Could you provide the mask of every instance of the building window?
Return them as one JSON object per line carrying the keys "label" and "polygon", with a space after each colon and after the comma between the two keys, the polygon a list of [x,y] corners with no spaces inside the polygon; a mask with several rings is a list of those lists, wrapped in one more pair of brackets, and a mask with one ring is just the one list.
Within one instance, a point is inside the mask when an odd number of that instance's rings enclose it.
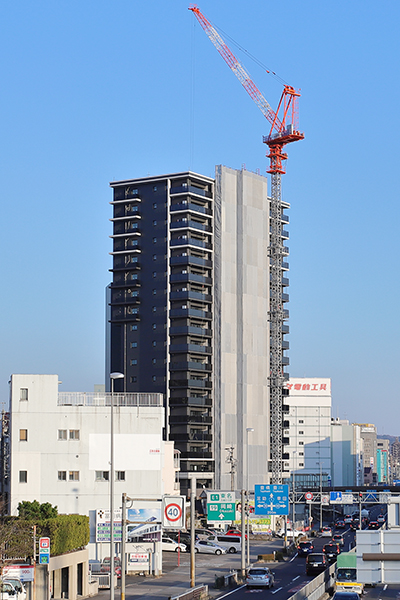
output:
{"label": "building window", "polygon": [[133,348],[137,348],[138,344],[137,342],[131,342],[131,343],[130,347]]}
{"label": "building window", "polygon": [[304,466],[304,463],[300,462],[299,465],[300,466]]}
{"label": "building window", "polygon": [[154,262],[155,261],[157,260],[157,255],[154,254],[152,258]]}
{"label": "building window", "polygon": [[28,430],[26,429],[20,429],[19,432],[19,437],[20,441],[28,441]]}
{"label": "building window", "polygon": [[28,388],[20,388],[20,401],[27,401],[28,399]]}
{"label": "building window", "polygon": [[125,471],[116,471],[115,474],[115,480],[118,481],[125,481]]}
{"label": "building window", "polygon": [[153,306],[152,309],[153,312],[156,312],[157,309],[156,306]]}
{"label": "building window", "polygon": [[67,440],[67,430],[58,430],[58,440]]}
{"label": "building window", "polygon": [[153,272],[153,278],[156,278],[157,274],[156,272]]}
{"label": "building window", "polygon": [[95,473],[95,477],[96,481],[109,481],[109,471],[96,471]]}
{"label": "building window", "polygon": [[139,295],[139,291],[137,290],[135,290],[131,292],[131,297],[138,297]]}
{"label": "building window", "polygon": [[58,471],[58,481],[65,481],[67,480],[66,471]]}
{"label": "building window", "polygon": [[[156,192],[157,190],[157,186],[153,186],[153,192]],[[153,207],[156,208],[157,206],[157,204],[153,204]]]}
{"label": "building window", "polygon": [[136,383],[137,381],[137,376],[133,376],[131,377],[130,378],[130,382],[132,383]]}
{"label": "building window", "polygon": [[79,481],[79,471],[69,471],[69,481]]}
{"label": "building window", "polygon": [[131,246],[133,247],[138,246],[139,243],[138,240],[132,240],[131,242]]}
{"label": "building window", "polygon": [[157,243],[157,238],[155,237],[153,237],[153,243]]}
{"label": "building window", "polygon": [[137,365],[137,361],[138,363],[137,359],[132,359],[131,358],[130,365],[133,366]]}
{"label": "building window", "polygon": [[154,289],[152,291],[153,295],[156,295],[157,291],[158,290]]}
{"label": "building window", "polygon": [[154,339],[152,342],[152,346],[154,347],[158,344],[157,343]]}
{"label": "building window", "polygon": [[304,420],[299,420],[299,423],[302,424],[304,423]]}
{"label": "building window", "polygon": [[138,327],[135,323],[135,325],[131,325],[130,328],[131,331],[135,331],[139,328]]}
{"label": "building window", "polygon": [[156,358],[153,358],[152,361],[153,364],[156,364]]}
{"label": "building window", "polygon": [[301,456],[304,456],[304,452],[299,452],[300,457]]}
{"label": "building window", "polygon": [[154,322],[152,325],[152,329],[155,330],[157,326],[156,325]]}
{"label": "building window", "polygon": [[300,435],[304,435],[304,431],[299,431],[298,434]]}
{"label": "building window", "polygon": [[157,220],[153,220],[153,226],[157,226]]}
{"label": "building window", "polygon": [[138,274],[134,273],[132,274],[131,275],[131,280],[137,280],[138,278]]}
{"label": "building window", "polygon": [[80,438],[80,431],[78,430],[69,430],[69,439],[72,440],[79,440]]}
{"label": "building window", "polygon": [[152,381],[155,382],[156,382],[156,377],[154,374],[152,377]]}
{"label": "building window", "polygon": [[27,483],[27,471],[19,471],[19,482],[22,483]]}
{"label": "building window", "polygon": [[304,445],[304,442],[303,441],[299,441],[299,445]]}

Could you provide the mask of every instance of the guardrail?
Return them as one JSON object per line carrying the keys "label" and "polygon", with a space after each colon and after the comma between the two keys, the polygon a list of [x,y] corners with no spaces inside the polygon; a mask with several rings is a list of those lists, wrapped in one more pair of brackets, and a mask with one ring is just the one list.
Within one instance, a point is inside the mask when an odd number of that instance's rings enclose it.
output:
{"label": "guardrail", "polygon": [[208,598],[208,585],[200,585],[174,597],[169,597],[168,600],[202,600]]}
{"label": "guardrail", "polygon": [[327,592],[334,587],[336,567],[334,563],[327,569],[311,581],[287,600],[303,600],[307,598],[307,600],[318,600]]}

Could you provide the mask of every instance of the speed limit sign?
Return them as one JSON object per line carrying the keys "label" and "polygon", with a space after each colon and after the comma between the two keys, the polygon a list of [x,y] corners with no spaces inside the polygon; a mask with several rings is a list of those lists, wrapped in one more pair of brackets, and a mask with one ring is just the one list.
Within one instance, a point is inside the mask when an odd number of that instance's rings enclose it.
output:
{"label": "speed limit sign", "polygon": [[305,498],[307,502],[311,502],[313,498],[313,494],[310,492],[306,492],[305,494]]}
{"label": "speed limit sign", "polygon": [[185,496],[164,496],[162,506],[162,525],[164,529],[179,529],[185,527]]}

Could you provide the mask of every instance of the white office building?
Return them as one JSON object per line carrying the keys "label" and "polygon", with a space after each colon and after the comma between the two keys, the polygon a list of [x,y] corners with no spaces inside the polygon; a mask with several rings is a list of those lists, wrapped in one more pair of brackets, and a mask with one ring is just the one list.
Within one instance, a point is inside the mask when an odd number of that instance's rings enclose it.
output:
{"label": "white office building", "polygon": [[[8,439],[3,448],[5,464],[5,489],[10,514],[18,515],[18,503],[24,501],[48,502],[58,507],[58,513],[87,515],[91,517],[91,541],[94,541],[93,516],[96,510],[110,507],[110,484],[111,412],[110,393],[77,393],[58,392],[58,375],[24,375],[16,374],[11,376],[10,417],[8,432],[3,432]],[[164,494],[179,494],[178,475],[179,461],[172,442],[165,442],[161,437],[165,420],[162,394],[114,393],[113,411],[114,451],[114,507],[121,507],[122,492],[133,498],[158,499]]]}
{"label": "white office building", "polygon": [[290,378],[288,384],[289,394],[287,401],[289,412],[286,416],[284,435],[289,442],[285,449],[289,456],[286,466],[295,477],[296,486],[315,487],[330,485],[331,479],[331,378]]}
{"label": "white office building", "polygon": [[331,458],[332,462],[331,467],[333,486],[345,486],[351,489],[354,486],[360,486],[364,485],[364,480],[363,475],[364,471],[363,464],[363,441],[361,437],[361,427],[356,424],[350,424],[348,420],[337,419],[332,419],[331,426]]}

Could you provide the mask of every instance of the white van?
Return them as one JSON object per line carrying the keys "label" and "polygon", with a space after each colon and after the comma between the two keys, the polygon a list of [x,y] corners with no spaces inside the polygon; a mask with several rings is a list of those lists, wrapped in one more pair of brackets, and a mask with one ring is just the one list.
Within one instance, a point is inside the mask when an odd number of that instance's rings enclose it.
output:
{"label": "white van", "polygon": [[241,552],[241,537],[238,536],[217,534],[218,535],[210,536],[206,540],[211,541],[220,546],[227,549],[227,552],[234,553]]}
{"label": "white van", "polygon": [[27,596],[26,590],[21,580],[17,577],[9,575],[9,576],[5,575],[1,580],[5,583],[9,583],[13,586],[16,591],[17,595],[17,600],[26,600],[26,596]]}
{"label": "white van", "polygon": [[1,581],[0,584],[0,596],[2,600],[18,600],[18,594],[13,585],[12,584],[7,582]]}

